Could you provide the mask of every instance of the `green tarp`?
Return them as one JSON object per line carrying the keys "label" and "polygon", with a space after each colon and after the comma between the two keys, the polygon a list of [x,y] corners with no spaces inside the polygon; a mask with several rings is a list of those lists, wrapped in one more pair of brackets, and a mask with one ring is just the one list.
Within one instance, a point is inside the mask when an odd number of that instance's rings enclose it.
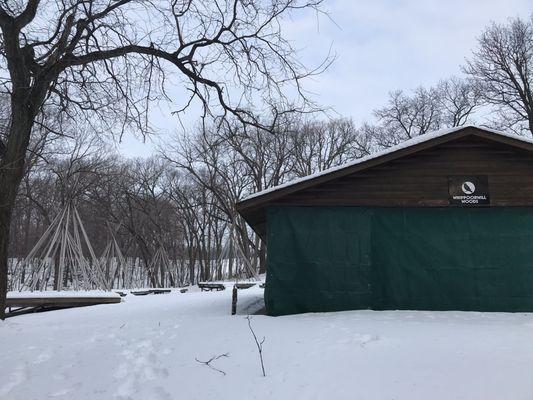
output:
{"label": "green tarp", "polygon": [[376,208],[354,207],[271,207],[268,212],[268,268],[265,301],[268,314],[275,315],[317,311],[333,311],[355,309],[473,310],[486,311],[533,311],[533,208]]}

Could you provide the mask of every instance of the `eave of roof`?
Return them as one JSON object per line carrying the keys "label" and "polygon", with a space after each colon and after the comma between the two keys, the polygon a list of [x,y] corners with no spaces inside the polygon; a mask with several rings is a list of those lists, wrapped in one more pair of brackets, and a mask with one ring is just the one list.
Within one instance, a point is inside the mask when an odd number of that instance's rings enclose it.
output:
{"label": "eave of roof", "polygon": [[490,134],[492,139],[509,139],[514,140],[533,146],[533,139],[488,128],[472,125],[463,126],[440,130],[421,135],[405,141],[397,145],[384,150],[356,160],[352,162],[333,167],[310,175],[292,180],[280,185],[269,188],[252,194],[239,201],[236,206],[238,210],[246,209],[250,203],[257,204],[263,198],[269,198],[277,192],[285,192],[291,188],[298,190],[298,187],[307,182],[318,180],[323,181],[319,178],[325,178],[343,170],[350,170],[359,165],[364,164],[406,149],[442,138],[467,129],[473,129]]}

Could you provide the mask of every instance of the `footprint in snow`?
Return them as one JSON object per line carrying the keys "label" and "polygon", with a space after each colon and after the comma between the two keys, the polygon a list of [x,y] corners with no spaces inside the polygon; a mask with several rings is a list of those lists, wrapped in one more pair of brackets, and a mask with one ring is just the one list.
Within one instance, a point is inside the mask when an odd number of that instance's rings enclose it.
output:
{"label": "footprint in snow", "polygon": [[[128,399],[139,394],[139,390],[146,389],[145,383],[160,378],[167,378],[169,374],[168,370],[159,366],[160,364],[153,342],[149,339],[124,344],[126,348],[122,353],[124,360],[118,367],[114,375],[115,379],[120,383],[115,396],[122,399]],[[164,399],[167,397],[163,397],[166,393],[163,389],[159,387],[151,398],[158,399]]]}

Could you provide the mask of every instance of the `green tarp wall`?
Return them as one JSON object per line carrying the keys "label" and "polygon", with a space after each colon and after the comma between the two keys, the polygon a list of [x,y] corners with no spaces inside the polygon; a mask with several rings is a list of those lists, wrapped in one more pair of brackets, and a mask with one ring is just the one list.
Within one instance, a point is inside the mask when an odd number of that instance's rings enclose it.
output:
{"label": "green tarp wall", "polygon": [[318,311],[334,311],[354,309],[475,310],[482,311],[533,311],[533,208],[376,208],[354,207],[271,207],[268,211],[268,268],[265,300],[268,315],[279,315]]}

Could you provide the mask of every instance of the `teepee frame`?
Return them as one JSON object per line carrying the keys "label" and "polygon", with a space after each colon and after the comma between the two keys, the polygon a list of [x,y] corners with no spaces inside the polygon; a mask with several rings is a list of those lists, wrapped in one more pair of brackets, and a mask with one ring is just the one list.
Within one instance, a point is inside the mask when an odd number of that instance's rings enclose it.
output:
{"label": "teepee frame", "polygon": [[[68,202],[63,210],[56,216],[51,224],[38,241],[21,264],[18,270],[30,268],[31,277],[29,283],[22,289],[37,290],[46,290],[51,288],[50,280],[53,279],[53,289],[58,290],[64,289],[64,283],[68,284],[69,278],[72,285],[69,289],[79,290],[100,289],[107,290],[111,289],[110,285],[101,269],[101,263],[96,256],[92,247],[80,216],[75,206]],[[84,248],[89,253],[88,259],[84,254]]]}

